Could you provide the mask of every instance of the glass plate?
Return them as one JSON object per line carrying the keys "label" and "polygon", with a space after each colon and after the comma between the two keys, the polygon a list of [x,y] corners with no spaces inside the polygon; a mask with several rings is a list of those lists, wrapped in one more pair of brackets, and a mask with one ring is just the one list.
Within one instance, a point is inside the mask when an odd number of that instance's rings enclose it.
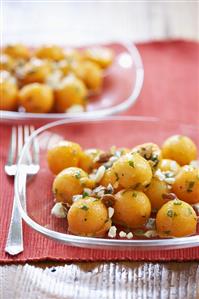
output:
{"label": "glass plate", "polygon": [[[101,117],[119,113],[127,109],[135,103],[140,93],[143,84],[144,72],[141,58],[136,46],[129,42],[99,42],[101,43],[85,44],[79,44],[74,46],[87,48],[85,46],[106,46],[112,49],[115,54],[114,62],[107,71],[104,76],[103,88],[100,94],[94,96],[89,100],[86,112],[76,113],[42,113],[38,114],[34,113],[20,112],[6,111],[0,110],[0,120],[4,122],[23,122],[32,121],[45,123],[65,118],[71,119],[72,118]],[[31,46],[39,45],[32,42]],[[25,38],[22,40],[27,44]],[[67,43],[67,46],[73,46]],[[10,38],[9,41],[13,39]]]}
{"label": "glass plate", "polygon": [[[46,154],[48,147],[64,139],[71,140],[77,142],[84,148],[98,147],[103,149],[107,149],[114,145],[120,147],[133,147],[134,145],[150,141],[161,144],[165,138],[173,134],[183,134],[191,137],[199,147],[199,128],[190,124],[180,124],[176,122],[164,121],[155,118],[131,117],[125,117],[114,117],[104,118],[100,120],[62,120],[48,124],[40,128],[33,133],[24,147],[21,154],[18,165],[18,169],[15,182],[15,191],[20,212],[23,218],[27,224],[40,233],[57,241],[75,246],[93,248],[132,249],[160,249],[165,250],[169,248],[182,248],[199,246],[199,235],[180,238],[169,239],[125,240],[112,239],[75,236],[66,233],[66,219],[57,219],[51,215],[51,210],[54,204],[51,188],[54,177],[47,167]],[[40,169],[37,175],[33,177],[26,182],[26,176],[23,170],[33,143],[33,139],[39,143],[40,151],[39,155],[40,159]],[[26,202],[27,209],[24,208],[24,202]]]}

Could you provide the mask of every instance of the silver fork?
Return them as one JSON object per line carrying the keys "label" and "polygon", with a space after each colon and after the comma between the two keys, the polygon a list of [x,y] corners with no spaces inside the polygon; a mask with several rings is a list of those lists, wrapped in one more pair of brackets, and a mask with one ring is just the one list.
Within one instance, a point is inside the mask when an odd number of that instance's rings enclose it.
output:
{"label": "silver fork", "polygon": [[[7,175],[12,176],[16,176],[17,166],[17,162],[19,158],[23,145],[27,140],[30,134],[34,131],[34,127],[25,125],[25,126],[12,127],[12,131],[11,135],[10,144],[7,161],[4,168]],[[22,219],[17,206],[16,197],[14,196],[12,212],[8,234],[5,249],[5,251],[11,255],[16,255],[23,251],[24,247],[23,246],[23,238]],[[32,175],[36,174],[39,170],[39,151],[38,144],[35,139],[33,139],[32,148],[32,155],[28,151],[26,165],[26,173],[32,176]],[[25,208],[25,203],[23,203],[23,204]]]}

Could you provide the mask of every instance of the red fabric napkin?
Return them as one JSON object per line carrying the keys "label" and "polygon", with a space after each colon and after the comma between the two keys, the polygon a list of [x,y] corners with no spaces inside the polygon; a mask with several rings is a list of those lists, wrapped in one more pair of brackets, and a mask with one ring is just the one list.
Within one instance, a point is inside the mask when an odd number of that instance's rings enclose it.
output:
{"label": "red fabric napkin", "polygon": [[[144,86],[138,101],[133,107],[123,114],[136,115],[155,116],[170,120],[175,118],[180,122],[199,124],[199,44],[194,42],[174,41],[169,41],[165,42],[155,42],[137,45],[143,60],[145,72]],[[10,134],[10,127],[1,124],[0,131],[1,144],[0,159],[0,186],[1,190],[0,211],[0,227],[1,231],[0,238],[0,263],[33,261],[44,260],[77,261],[91,260],[89,261],[118,260],[143,260],[150,261],[189,260],[194,260],[199,259],[199,247],[188,249],[184,249],[161,251],[121,251],[99,250],[77,248],[64,245],[48,239],[34,231],[24,223],[24,252],[15,257],[10,256],[4,252],[5,243],[11,214],[13,195],[13,179],[6,176],[3,169],[7,156]]]}

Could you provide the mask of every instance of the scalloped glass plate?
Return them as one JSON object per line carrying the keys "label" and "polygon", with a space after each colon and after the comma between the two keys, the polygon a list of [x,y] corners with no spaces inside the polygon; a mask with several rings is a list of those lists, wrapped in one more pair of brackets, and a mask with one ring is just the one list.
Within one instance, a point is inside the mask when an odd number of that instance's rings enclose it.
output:
{"label": "scalloped glass plate", "polygon": [[[113,145],[120,147],[131,147],[137,144],[148,142],[162,143],[164,139],[173,134],[183,134],[191,137],[199,147],[199,128],[190,124],[180,124],[176,122],[169,121],[163,121],[155,118],[133,117],[117,117],[111,117],[98,120],[62,120],[48,124],[40,128],[33,133],[24,147],[21,154],[18,165],[18,169],[15,182],[15,192],[17,199],[20,212],[25,222],[35,230],[44,235],[57,241],[71,245],[90,248],[99,248],[104,249],[108,248],[117,249],[138,249],[142,250],[161,249],[161,250],[199,246],[199,234],[187,237],[170,239],[134,239],[128,240],[74,236],[67,233],[67,223],[66,219],[57,219],[51,215],[51,210],[54,204],[51,188],[54,177],[47,167],[46,154],[48,147],[63,139],[72,140],[79,143],[84,148],[91,148],[96,147],[104,149],[108,149]],[[27,158],[32,147],[33,139],[39,143],[40,151],[40,169],[37,174],[26,182],[26,176],[23,170],[27,162]],[[26,210],[24,207],[24,202],[26,202]]]}

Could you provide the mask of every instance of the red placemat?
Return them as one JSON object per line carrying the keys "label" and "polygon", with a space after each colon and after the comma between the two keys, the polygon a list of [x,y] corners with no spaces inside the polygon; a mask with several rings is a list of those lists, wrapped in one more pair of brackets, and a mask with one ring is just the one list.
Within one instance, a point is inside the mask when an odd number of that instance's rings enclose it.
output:
{"label": "red placemat", "polygon": [[[199,123],[199,89],[198,85],[199,79],[199,44],[194,42],[175,41],[155,42],[137,45],[142,56],[145,70],[145,79],[144,86],[138,101],[133,107],[123,114],[134,115],[156,116],[168,119],[177,119],[181,122],[190,123]],[[24,252],[15,257],[10,256],[4,252],[5,243],[11,214],[13,195],[13,179],[8,177],[4,174],[3,167],[6,160],[10,134],[10,127],[1,125],[0,132],[1,145],[0,166],[1,197],[0,202],[0,227],[1,231],[0,238],[0,263],[35,261],[42,260],[81,261],[88,260],[92,261],[115,260],[140,260],[155,261],[184,260],[194,260],[199,259],[199,247],[190,249],[184,249],[161,251],[120,251],[100,250],[84,249],[71,247],[57,243],[44,237],[31,229],[24,222]]]}

